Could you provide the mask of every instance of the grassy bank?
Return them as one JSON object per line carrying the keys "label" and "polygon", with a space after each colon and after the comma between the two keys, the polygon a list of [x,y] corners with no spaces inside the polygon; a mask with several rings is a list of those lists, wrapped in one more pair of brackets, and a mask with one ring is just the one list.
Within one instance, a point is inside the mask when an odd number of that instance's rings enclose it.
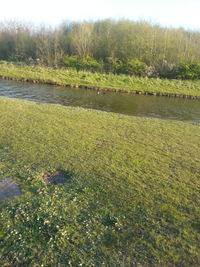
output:
{"label": "grassy bank", "polygon": [[105,89],[106,90],[112,90],[120,92],[145,93],[150,94],[164,95],[175,96],[193,96],[200,97],[200,81],[190,81],[174,80],[142,78],[130,76],[122,75],[106,74],[86,72],[82,71],[79,72],[75,70],[69,69],[56,69],[41,67],[33,67],[29,66],[15,65],[8,63],[2,63],[0,66],[0,77],[6,77],[15,79],[24,80],[45,83],[50,83],[54,84],[81,87],[88,87],[99,90]]}
{"label": "grassy bank", "polygon": [[[199,266],[200,262],[200,201],[199,197],[200,153],[200,125],[175,121],[141,118],[90,110],[1,98],[0,105],[0,177],[14,177],[23,193],[20,197],[0,203],[0,266],[50,266],[58,264],[65,266],[165,266]],[[41,176],[47,171],[54,171],[58,169],[65,171],[71,177],[65,185],[46,185]]]}

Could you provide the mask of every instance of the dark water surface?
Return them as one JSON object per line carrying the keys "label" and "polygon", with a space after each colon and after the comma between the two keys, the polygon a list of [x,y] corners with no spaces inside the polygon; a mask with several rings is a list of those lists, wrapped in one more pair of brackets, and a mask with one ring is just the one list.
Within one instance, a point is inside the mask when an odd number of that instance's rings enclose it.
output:
{"label": "dark water surface", "polygon": [[132,95],[120,93],[103,93],[97,94],[96,91],[72,88],[60,87],[61,86],[43,85],[4,80],[0,80],[0,96],[14,98],[23,99],[46,103],[51,103],[69,106],[77,106],[124,114],[137,116],[154,117],[168,119],[172,119],[194,121],[200,122],[200,100],[193,100],[177,98],[173,98],[141,95]]}

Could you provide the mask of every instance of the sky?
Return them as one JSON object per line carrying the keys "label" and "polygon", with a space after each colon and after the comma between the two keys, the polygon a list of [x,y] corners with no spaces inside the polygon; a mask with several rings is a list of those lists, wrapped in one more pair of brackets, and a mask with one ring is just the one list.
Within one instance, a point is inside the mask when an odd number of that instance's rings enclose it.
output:
{"label": "sky", "polygon": [[182,27],[193,30],[200,30],[200,21],[199,17],[200,9],[200,0],[0,0],[0,21],[7,20],[20,20],[37,24],[45,23],[49,25],[56,26],[65,21],[76,21],[91,20],[93,21],[106,18],[139,20],[145,20],[155,24],[171,27]]}

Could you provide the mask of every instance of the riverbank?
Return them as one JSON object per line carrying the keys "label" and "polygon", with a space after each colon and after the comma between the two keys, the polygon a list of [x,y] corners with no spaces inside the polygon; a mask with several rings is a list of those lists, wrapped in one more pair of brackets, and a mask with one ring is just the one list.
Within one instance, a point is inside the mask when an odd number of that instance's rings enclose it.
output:
{"label": "riverbank", "polygon": [[[0,98],[0,178],[12,177],[19,186],[22,195],[12,200],[0,202],[0,266],[20,265],[45,265],[67,264],[73,266],[119,266],[146,265],[167,265],[196,266],[200,264],[199,243],[200,239],[199,222],[200,205],[198,188],[199,182],[200,164],[199,160],[200,148],[199,144],[200,128],[199,124],[176,121],[165,121],[157,119],[141,118],[91,110],[2,98]],[[44,180],[44,174],[58,170],[65,172],[68,178],[67,183],[60,185],[48,185]]]}
{"label": "riverbank", "polygon": [[21,81],[56,85],[94,90],[99,91],[107,91],[124,93],[162,96],[171,97],[178,97],[192,99],[200,99],[200,81],[194,81],[172,80],[153,78],[143,78],[124,75],[105,74],[82,71],[78,71],[71,69],[57,69],[42,67],[20,65],[16,65],[9,63],[2,62],[0,65],[0,78]]}

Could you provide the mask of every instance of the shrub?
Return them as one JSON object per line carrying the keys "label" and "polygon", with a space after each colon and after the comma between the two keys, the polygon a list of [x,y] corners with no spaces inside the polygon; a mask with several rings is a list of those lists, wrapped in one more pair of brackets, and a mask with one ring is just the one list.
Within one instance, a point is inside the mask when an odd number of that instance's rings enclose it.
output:
{"label": "shrub", "polygon": [[92,57],[88,56],[84,57],[79,59],[79,65],[81,69],[83,69],[91,71],[98,71],[102,70],[102,64],[98,62],[97,61],[97,60]]}
{"label": "shrub", "polygon": [[102,64],[98,62],[92,57],[88,56],[80,58],[76,56],[71,56],[69,57],[64,57],[63,62],[63,66],[68,67],[76,68],[78,70],[85,70],[94,71],[98,71],[102,70]]}
{"label": "shrub", "polygon": [[157,65],[155,69],[156,69],[157,75],[158,77],[163,78],[173,78],[174,75],[176,70],[176,65],[174,64],[169,63],[168,61],[164,60],[162,63],[162,64]]}
{"label": "shrub", "polygon": [[114,73],[118,74],[124,72],[122,71],[123,69],[123,65],[122,61],[117,58],[112,57],[108,57],[106,60],[106,62],[104,66],[105,70],[108,72]]}
{"label": "shrub", "polygon": [[187,63],[183,63],[178,66],[174,74],[174,77],[172,78],[183,79],[199,79],[200,77],[200,63],[193,63],[189,64]]}
{"label": "shrub", "polygon": [[76,56],[69,56],[71,57],[65,56],[63,59],[62,64],[63,66],[68,67],[76,68],[80,67],[78,65],[79,61],[78,63],[78,57]]}
{"label": "shrub", "polygon": [[126,74],[133,75],[142,76],[146,76],[147,74],[147,67],[146,63],[139,61],[141,60],[135,59],[130,59],[132,60],[128,60],[128,62],[124,64],[123,69],[122,71]]}

